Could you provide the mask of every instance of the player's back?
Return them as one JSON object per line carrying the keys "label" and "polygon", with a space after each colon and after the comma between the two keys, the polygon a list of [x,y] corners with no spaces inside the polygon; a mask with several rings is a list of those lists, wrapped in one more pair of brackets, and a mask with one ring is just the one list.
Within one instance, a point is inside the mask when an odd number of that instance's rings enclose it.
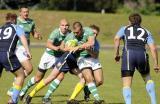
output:
{"label": "player's back", "polygon": [[7,23],[1,27],[0,30],[0,51],[3,52],[14,52],[15,50],[18,39],[18,36],[16,34],[15,25],[10,23]]}
{"label": "player's back", "polygon": [[147,42],[148,35],[147,30],[141,27],[142,26],[134,25],[129,25],[131,26],[127,26],[124,31],[125,33],[125,47],[126,49],[141,50],[145,50],[145,45]]}

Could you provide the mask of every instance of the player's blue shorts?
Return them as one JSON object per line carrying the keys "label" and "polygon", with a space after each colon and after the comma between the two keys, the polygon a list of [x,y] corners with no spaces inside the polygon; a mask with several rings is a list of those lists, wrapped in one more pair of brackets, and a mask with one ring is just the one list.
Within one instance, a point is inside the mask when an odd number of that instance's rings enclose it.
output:
{"label": "player's blue shorts", "polygon": [[67,72],[73,69],[78,68],[77,63],[77,61],[74,55],[74,54],[71,53],[70,55],[69,52],[64,53],[60,58],[59,58],[55,64],[55,68],[56,67],[62,72]]}
{"label": "player's blue shorts", "polygon": [[129,76],[133,76],[135,69],[137,69],[140,73],[140,74],[144,75],[149,74],[150,71],[149,60],[148,54],[144,51],[134,50],[129,50],[127,51],[123,51],[122,58],[121,72],[121,76],[124,77]]}
{"label": "player's blue shorts", "polygon": [[21,65],[17,57],[14,53],[12,55],[10,52],[10,54],[7,52],[0,52],[0,71],[1,73],[4,67],[6,70],[7,71],[15,72],[16,71],[21,67]]}

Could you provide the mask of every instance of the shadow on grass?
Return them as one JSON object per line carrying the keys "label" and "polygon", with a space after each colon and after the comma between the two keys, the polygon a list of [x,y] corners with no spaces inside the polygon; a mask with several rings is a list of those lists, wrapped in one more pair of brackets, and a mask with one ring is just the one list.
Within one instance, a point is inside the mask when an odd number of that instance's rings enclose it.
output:
{"label": "shadow on grass", "polygon": [[[67,100],[53,100],[55,101],[52,100],[52,103],[55,104],[66,104],[67,102]],[[84,100],[78,100],[80,104],[93,104],[94,100],[90,100],[87,102]],[[53,98],[55,97],[67,97],[68,99],[69,95],[67,94],[60,94],[56,95],[52,95],[52,99],[55,99]],[[102,104],[126,104],[121,102],[118,103],[117,102],[115,103],[108,103],[104,101],[104,103]],[[45,96],[43,95],[38,95],[33,98],[42,98]],[[42,104],[42,102],[37,102],[35,103],[36,102],[30,104]]]}
{"label": "shadow on grass", "polygon": [[[69,97],[71,95],[65,94],[59,94],[57,95],[52,95],[53,99],[55,97]],[[33,97],[35,98],[39,98],[40,97],[41,98],[45,96],[43,95],[37,95]]]}

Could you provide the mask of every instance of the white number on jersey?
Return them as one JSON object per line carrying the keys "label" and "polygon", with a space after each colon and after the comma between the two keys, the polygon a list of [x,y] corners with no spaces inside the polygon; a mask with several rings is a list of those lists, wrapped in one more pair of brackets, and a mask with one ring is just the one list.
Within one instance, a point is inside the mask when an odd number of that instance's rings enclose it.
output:
{"label": "white number on jersey", "polygon": [[3,35],[4,33],[3,39],[9,39],[12,34],[12,28],[10,27],[8,27],[4,30]]}
{"label": "white number on jersey", "polygon": [[134,35],[133,27],[129,27],[128,29],[130,32],[130,36],[129,34],[128,39],[136,39],[144,41],[145,39],[143,37],[145,34],[145,30],[142,28],[137,28],[137,31],[140,31],[140,35],[139,33],[137,37],[135,36]]}

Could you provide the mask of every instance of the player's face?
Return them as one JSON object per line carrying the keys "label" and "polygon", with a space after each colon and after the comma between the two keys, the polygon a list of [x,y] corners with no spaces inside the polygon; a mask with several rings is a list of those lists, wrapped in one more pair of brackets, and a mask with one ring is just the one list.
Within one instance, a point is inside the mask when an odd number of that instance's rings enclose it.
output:
{"label": "player's face", "polygon": [[63,34],[67,33],[69,29],[69,25],[67,21],[61,21],[60,25],[60,29]]}
{"label": "player's face", "polygon": [[76,25],[73,27],[73,32],[74,32],[76,36],[80,37],[82,35],[83,31],[84,30],[80,29],[82,28]]}
{"label": "player's face", "polygon": [[21,8],[20,12],[20,16],[24,19],[27,19],[29,15],[29,9],[27,8]]}
{"label": "player's face", "polygon": [[93,29],[94,36],[97,37],[99,33],[96,29]]}

